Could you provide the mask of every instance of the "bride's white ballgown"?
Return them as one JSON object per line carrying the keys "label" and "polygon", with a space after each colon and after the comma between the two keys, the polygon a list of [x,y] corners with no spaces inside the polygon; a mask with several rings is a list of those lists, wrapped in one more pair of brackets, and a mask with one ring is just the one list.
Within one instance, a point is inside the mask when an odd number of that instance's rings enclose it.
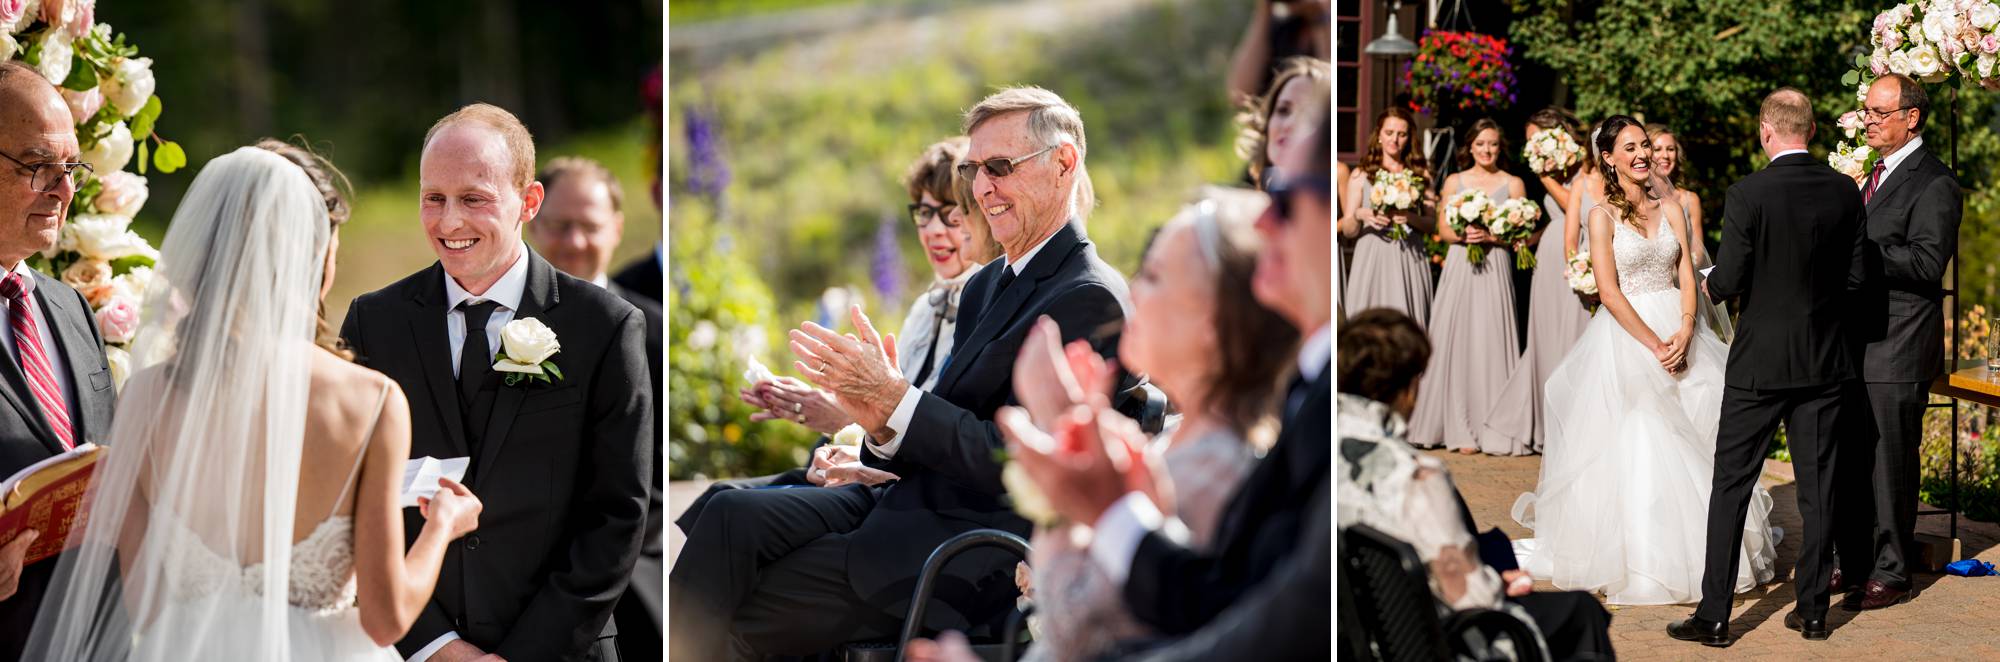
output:
{"label": "bride's white ballgown", "polygon": [[[1547,434],[1538,489],[1519,498],[1512,516],[1537,535],[1516,545],[1525,569],[1563,589],[1599,592],[1612,604],[1639,605],[1682,604],[1700,600],[1715,442],[1728,348],[1706,324],[1697,324],[1687,355],[1687,370],[1672,375],[1602,307],[1546,383],[1544,406]],[[1619,287],[1639,317],[1663,340],[1679,329],[1682,313],[1677,274],[1683,244],[1671,225],[1661,220],[1650,237],[1620,221],[1612,240]],[[1747,516],[1737,592],[1771,581],[1776,547],[1768,520],[1773,498],[1759,486]]]}

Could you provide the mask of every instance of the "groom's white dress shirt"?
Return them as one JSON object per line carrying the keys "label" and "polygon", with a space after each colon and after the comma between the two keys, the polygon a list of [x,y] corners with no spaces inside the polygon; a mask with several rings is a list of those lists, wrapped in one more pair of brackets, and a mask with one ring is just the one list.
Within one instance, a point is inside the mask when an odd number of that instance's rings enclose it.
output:
{"label": "groom's white dress shirt", "polygon": [[[1178,519],[1164,516],[1147,496],[1137,491],[1129,493],[1113,504],[1095,523],[1093,540],[1089,548],[1090,556],[1099,568],[1122,590],[1141,542],[1147,533],[1155,531],[1184,546],[1190,538],[1187,529]],[[1332,353],[1330,323],[1313,333],[1302,346],[1297,359],[1300,376],[1307,382],[1316,381],[1327,365]]]}
{"label": "groom's white dress shirt", "polygon": [[526,247],[515,262],[492,286],[480,295],[473,295],[460,286],[448,273],[443,276],[447,301],[447,331],[455,377],[459,372],[459,360],[467,334],[465,312],[458,308],[461,303],[471,299],[474,304],[489,301],[497,303],[499,307],[490,315],[485,328],[489,348],[500,349],[500,330],[511,321],[524,296],[528,267]]}
{"label": "groom's white dress shirt", "polygon": [[[481,295],[473,295],[460,286],[448,272],[443,276],[447,302],[447,334],[454,374],[459,374],[459,361],[467,335],[467,323],[464,312],[457,307],[468,299],[476,303],[491,301],[500,306],[489,316],[485,330],[490,348],[499,349],[501,329],[512,320],[524,296],[528,267],[526,245],[514,264],[491,286]],[[462,638],[456,631],[442,635],[408,658],[406,662],[424,662],[450,642]]]}
{"label": "groom's white dress shirt", "polygon": [[[30,308],[29,312],[37,324],[40,344],[58,383],[68,413],[73,418],[78,416],[77,404],[73,393],[71,373],[67,364],[67,358],[57,345],[55,323],[31,293],[25,300]],[[4,344],[9,360],[19,367],[20,354],[9,322],[0,319],[0,344]],[[17,274],[38,288],[40,284],[34,282],[36,272],[22,259],[10,273]],[[0,296],[0,311],[11,314],[11,302]],[[78,444],[85,439],[77,439]]]}
{"label": "groom's white dress shirt", "polygon": [[[905,432],[908,428],[923,392],[915,384],[911,384],[885,424],[895,433],[895,437],[882,443],[869,438],[865,444],[870,452],[883,459],[892,459],[900,447]],[[1003,258],[1005,268],[1011,269],[1016,277],[1020,276],[1026,266],[1057,234],[1058,227],[1022,256],[1018,261]],[[937,372],[942,373],[941,365]],[[914,378],[913,374],[905,378]]]}

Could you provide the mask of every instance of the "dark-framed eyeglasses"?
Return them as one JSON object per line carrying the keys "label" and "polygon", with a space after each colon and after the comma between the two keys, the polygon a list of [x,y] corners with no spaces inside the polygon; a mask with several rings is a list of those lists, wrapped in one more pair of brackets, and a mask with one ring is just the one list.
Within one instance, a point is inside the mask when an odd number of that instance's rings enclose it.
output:
{"label": "dark-framed eyeglasses", "polygon": [[1279,223],[1288,223],[1294,219],[1294,210],[1292,200],[1295,193],[1302,192],[1310,193],[1323,202],[1331,199],[1330,184],[1327,180],[1311,177],[1277,180],[1270,183],[1266,188],[1271,201],[1271,209]]}
{"label": "dark-framed eyeglasses", "polygon": [[961,224],[951,218],[951,212],[957,206],[952,204],[934,205],[918,202],[907,205],[909,217],[917,229],[922,229],[934,220],[941,222],[948,228],[956,228]]}
{"label": "dark-framed eyeglasses", "polygon": [[1865,123],[1875,123],[1887,120],[1891,116],[1897,113],[1914,108],[1916,106],[1902,106],[1889,111],[1878,111],[1864,107],[1861,116]]}
{"label": "dark-framed eyeglasses", "polygon": [[1009,158],[1005,157],[998,157],[982,161],[971,161],[963,162],[957,165],[957,171],[960,178],[969,181],[973,180],[978,170],[983,169],[989,177],[1002,178],[1009,176],[1018,164],[1048,152],[1058,145],[1051,145],[1035,152],[1022,156]]}
{"label": "dark-framed eyeglasses", "polygon": [[1,151],[0,155],[19,167],[30,171],[30,183],[35,192],[50,192],[63,181],[70,179],[76,169],[81,168],[94,175],[94,169],[86,163],[78,162],[48,162],[33,164],[28,164]]}

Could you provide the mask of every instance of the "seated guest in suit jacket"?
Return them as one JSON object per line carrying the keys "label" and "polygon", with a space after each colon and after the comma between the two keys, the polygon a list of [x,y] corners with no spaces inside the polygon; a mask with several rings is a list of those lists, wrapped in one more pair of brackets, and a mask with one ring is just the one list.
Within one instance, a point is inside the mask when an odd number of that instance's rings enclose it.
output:
{"label": "seated guest in suit jacket", "polygon": [[[663,412],[663,306],[656,296],[637,292],[606,277],[611,258],[622,240],[624,225],[622,185],[615,175],[600,163],[583,157],[557,157],[543,166],[536,178],[545,188],[546,196],[527,232],[538,252],[557,270],[604,288],[639,309],[645,318],[647,357],[650,369],[654,412]],[[629,586],[614,613],[621,659],[658,659],[661,655],[663,600],[663,522],[664,458],[662,448],[664,414],[654,416],[652,442],[653,465],[649,506],[643,546]]]}
{"label": "seated guest in suit jacket", "polygon": [[[0,311],[14,313],[17,306],[26,306],[26,317],[9,317],[0,333],[0,400],[0,477],[86,442],[105,444],[116,394],[100,331],[86,299],[68,285],[40,273],[27,265],[27,257],[54,247],[64,217],[81,181],[74,172],[82,165],[73,119],[56,88],[33,69],[9,61],[0,64],[0,136],[0,202],[0,277],[26,284],[12,297],[0,296]],[[23,533],[0,546],[0,584],[8,595],[0,598],[0,659],[18,659],[58,562],[50,559],[24,567],[20,565],[31,539]],[[53,376],[53,388],[38,398],[26,374],[45,371]],[[31,333],[43,351],[23,352],[19,338]],[[11,326],[20,319],[33,323],[23,328]]]}
{"label": "seated guest in suit jacket", "polygon": [[[965,289],[953,349],[930,393],[917,388],[894,362],[895,351],[855,309],[856,340],[809,323],[791,335],[799,372],[834,394],[870,437],[861,453],[864,462],[901,478],[877,495],[859,491],[855,502],[789,519],[745,520],[732,526],[769,529],[739,539],[737,548],[696,572],[685,549],[669,579],[676,601],[670,639],[674,652],[696,659],[750,659],[769,654],[811,654],[851,640],[894,636],[921,567],[934,548],[953,535],[977,528],[999,528],[1026,536],[1030,526],[1007,505],[994,452],[1002,445],[991,415],[1011,400],[1013,367],[1019,348],[1039,317],[1053,318],[1071,338],[1088,336],[1101,352],[1111,350],[1127,304],[1125,280],[1097,256],[1079,223],[1088,209],[1085,130],[1076,109],[1056,95],[1040,88],[1013,88],[993,94],[967,113],[968,162],[959,165],[1007,258],[974,274]],[[994,623],[1012,607],[1012,560],[996,552],[967,554],[947,569],[926,619],[934,628]],[[688,548],[704,544],[691,535]]]}
{"label": "seated guest in suit jacket", "polygon": [[[981,266],[998,255],[984,221],[954,166],[963,158],[968,140],[961,135],[932,144],[910,168],[903,181],[910,198],[908,217],[914,226],[913,234],[928,256],[934,279],[927,291],[914,297],[897,338],[898,368],[924,391],[934,386],[942,364],[950,357],[964,285]],[[828,445],[824,441],[855,421],[836,404],[833,394],[791,377],[777,377],[738,390],[741,400],[763,411],[752,414],[752,421],[789,420],[822,434],[822,443],[814,448],[808,466],[773,475],[716,481],[688,505],[675,522],[685,534],[693,535],[702,514],[717,494],[729,490],[778,486],[815,485],[837,486],[856,482],[877,485],[894,477],[886,472],[862,465],[853,447]]]}

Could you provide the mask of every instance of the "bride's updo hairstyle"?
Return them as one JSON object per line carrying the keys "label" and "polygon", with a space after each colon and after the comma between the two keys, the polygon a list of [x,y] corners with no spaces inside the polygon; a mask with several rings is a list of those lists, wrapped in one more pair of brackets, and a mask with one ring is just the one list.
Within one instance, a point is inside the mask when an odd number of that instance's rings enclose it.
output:
{"label": "bride's updo hairstyle", "polygon": [[[351,217],[351,208],[348,199],[352,191],[351,184],[345,175],[326,159],[305,145],[265,137],[256,143],[255,147],[272,152],[291,162],[305,172],[324,200],[330,231],[335,233]],[[343,346],[336,331],[326,319],[324,301],[318,306],[318,323],[315,341],[317,345],[349,361],[354,359],[352,352]],[[303,136],[295,136],[295,140],[304,142]]]}
{"label": "bride's updo hairstyle", "polygon": [[1620,175],[1609,159],[1617,145],[1618,137],[1626,127],[1638,127],[1644,134],[1644,126],[1637,120],[1627,115],[1615,115],[1604,120],[1600,125],[1593,148],[1597,152],[1598,166],[1602,174],[1605,204],[1618,210],[1624,221],[1638,227],[1636,203],[1625,196]]}

